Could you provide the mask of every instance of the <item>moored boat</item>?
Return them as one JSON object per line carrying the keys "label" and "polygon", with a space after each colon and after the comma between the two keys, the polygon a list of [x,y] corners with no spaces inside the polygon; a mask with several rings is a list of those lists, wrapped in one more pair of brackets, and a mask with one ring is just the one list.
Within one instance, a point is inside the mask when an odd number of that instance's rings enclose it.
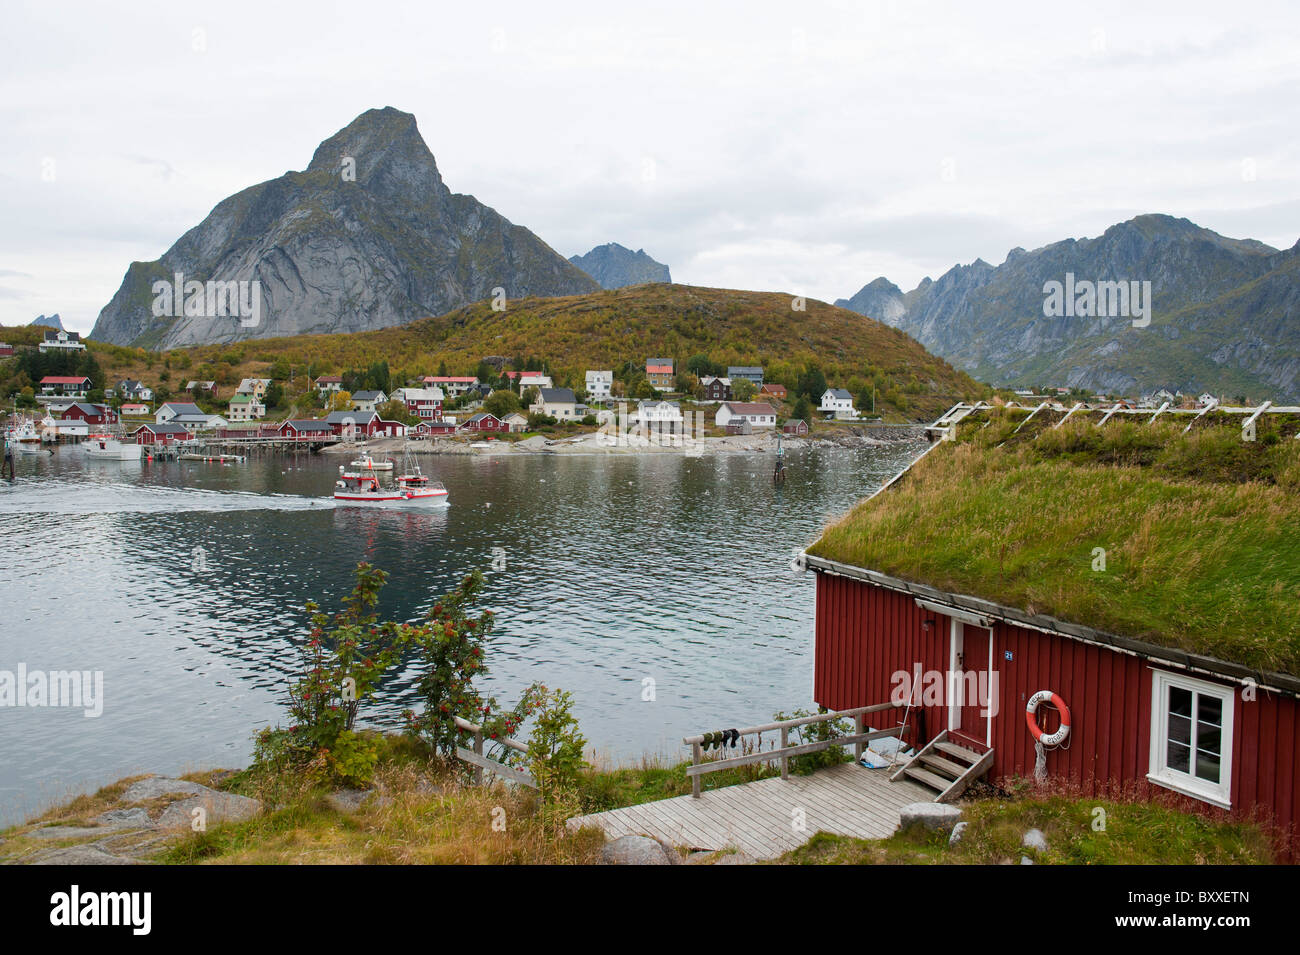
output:
{"label": "moored boat", "polygon": [[92,433],[80,444],[88,459],[118,461],[137,461],[141,459],[143,449],[141,445],[133,443],[124,443],[109,433]]}
{"label": "moored boat", "polygon": [[379,471],[390,472],[394,470],[394,464],[391,460],[383,459],[376,459],[367,451],[363,450],[359,458],[350,462],[349,466],[363,472],[370,471]]}
{"label": "moored boat", "polygon": [[22,422],[13,432],[11,442],[21,453],[34,454],[47,452],[42,445],[41,436],[33,421],[29,419]]}

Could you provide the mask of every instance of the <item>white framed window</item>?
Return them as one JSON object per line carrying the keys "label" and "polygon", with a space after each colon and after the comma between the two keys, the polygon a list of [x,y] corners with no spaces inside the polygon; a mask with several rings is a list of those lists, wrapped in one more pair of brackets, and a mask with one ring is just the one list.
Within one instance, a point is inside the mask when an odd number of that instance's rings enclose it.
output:
{"label": "white framed window", "polygon": [[1148,777],[1151,782],[1224,808],[1231,808],[1231,767],[1235,689],[1166,671],[1153,670],[1151,740]]}

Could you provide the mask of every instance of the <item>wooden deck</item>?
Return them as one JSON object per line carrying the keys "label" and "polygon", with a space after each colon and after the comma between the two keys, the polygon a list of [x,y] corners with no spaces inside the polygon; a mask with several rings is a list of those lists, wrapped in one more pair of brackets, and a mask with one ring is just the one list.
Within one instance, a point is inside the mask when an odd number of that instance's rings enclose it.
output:
{"label": "wooden deck", "polygon": [[[909,803],[934,801],[934,792],[908,781],[890,782],[888,770],[863,768],[850,762],[816,771],[812,776],[777,777],[706,791],[699,799],[688,795],[572,818],[569,827],[597,826],[611,838],[639,834],[657,837],[672,845],[694,849],[718,849],[733,847],[757,859],[772,859],[803,844],[818,830],[862,838],[884,838],[897,830],[900,808]],[[802,809],[803,831],[795,827]]]}

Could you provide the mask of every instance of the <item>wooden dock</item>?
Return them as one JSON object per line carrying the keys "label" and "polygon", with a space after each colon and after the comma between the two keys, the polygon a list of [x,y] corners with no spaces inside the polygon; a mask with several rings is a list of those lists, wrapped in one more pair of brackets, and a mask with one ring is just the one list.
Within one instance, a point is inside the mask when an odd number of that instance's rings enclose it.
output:
{"label": "wooden dock", "polygon": [[908,781],[890,782],[888,770],[863,768],[851,762],[821,769],[810,776],[777,777],[706,791],[698,798],[687,795],[573,818],[567,823],[572,829],[593,826],[603,829],[610,838],[641,834],[658,838],[671,845],[699,850],[714,850],[733,847],[757,859],[773,859],[803,844],[818,831],[871,839],[887,837],[897,829],[901,807],[912,802],[933,802],[933,792]]}

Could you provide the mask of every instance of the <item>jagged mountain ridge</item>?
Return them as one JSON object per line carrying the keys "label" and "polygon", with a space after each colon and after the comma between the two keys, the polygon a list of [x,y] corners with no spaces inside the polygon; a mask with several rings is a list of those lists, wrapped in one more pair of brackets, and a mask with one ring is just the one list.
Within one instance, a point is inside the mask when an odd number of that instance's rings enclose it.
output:
{"label": "jagged mountain ridge", "polygon": [[649,283],[672,283],[669,267],[656,261],[641,249],[634,251],[613,242],[594,248],[584,255],[571,256],[569,261],[589,275],[607,290]]}
{"label": "jagged mountain ridge", "polygon": [[[1149,214],[1112,226],[1097,238],[1069,239],[1031,251],[1013,249],[999,267],[980,260],[954,267],[936,280],[926,279],[907,294],[880,278],[840,304],[909,332],[928,348],[978,378],[1002,385],[1058,384],[1121,393],[1136,393],[1160,387],[1290,401],[1300,399],[1300,244],[1283,252],[1257,241],[1226,238],[1187,220]],[[1067,272],[1084,281],[1151,281],[1151,325],[1135,328],[1130,316],[1044,316],[1044,283],[1063,280]]]}
{"label": "jagged mountain ridge", "polygon": [[[101,312],[91,336],[100,341],[160,348],[309,333],[355,332],[399,325],[490,297],[501,287],[508,298],[576,294],[596,290],[597,283],[524,227],[515,225],[471,196],[450,192],[411,115],[389,107],[368,111],[318,146],[307,169],[255,185],[227,198],[156,261],[132,263],[118,292]],[[153,282],[171,280],[178,271],[189,281],[259,281],[262,313],[256,326],[209,315],[155,317]]]}

